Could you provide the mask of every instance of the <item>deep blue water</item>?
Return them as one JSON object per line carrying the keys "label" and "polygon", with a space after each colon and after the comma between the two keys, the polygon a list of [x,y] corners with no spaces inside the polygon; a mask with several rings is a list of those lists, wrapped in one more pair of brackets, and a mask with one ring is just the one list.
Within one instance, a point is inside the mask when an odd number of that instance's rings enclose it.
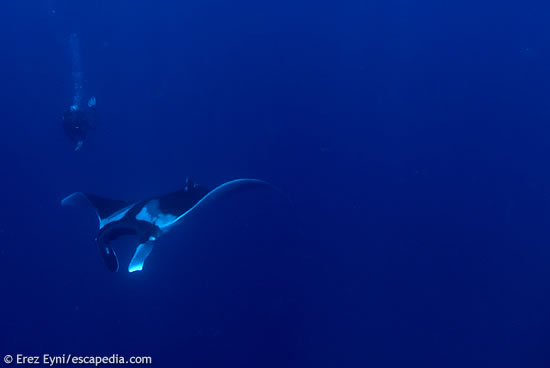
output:
{"label": "deep blue water", "polygon": [[[0,71],[2,126],[0,149],[2,204],[0,214],[0,354],[57,354],[151,356],[156,367],[546,367],[550,365],[550,260],[549,206],[550,31],[547,6],[540,2],[345,1],[136,1],[4,0],[0,6]],[[60,207],[60,199],[77,190],[129,201],[179,189],[187,177],[209,186],[235,178],[256,176],[279,187],[292,203],[270,192],[243,193],[198,216],[160,240],[141,273],[108,273],[94,243],[98,221],[90,211]],[[70,36],[73,32],[79,36],[85,96],[97,96],[98,122],[80,152],[74,152],[61,127],[61,117],[72,101]]]}

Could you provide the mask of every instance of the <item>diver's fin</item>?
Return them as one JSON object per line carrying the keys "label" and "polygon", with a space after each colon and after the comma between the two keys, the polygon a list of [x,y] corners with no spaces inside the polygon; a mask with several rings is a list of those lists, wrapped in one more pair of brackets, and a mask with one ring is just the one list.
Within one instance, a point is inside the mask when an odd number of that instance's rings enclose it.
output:
{"label": "diver's fin", "polygon": [[99,219],[101,228],[103,220],[122,210],[130,205],[130,203],[125,201],[109,199],[89,194],[78,192],[76,192],[64,198],[60,203],[64,206],[90,206],[94,208]]}
{"label": "diver's fin", "polygon": [[109,245],[104,244],[99,246],[99,249],[105,264],[109,270],[109,271],[113,272],[117,272],[119,268],[119,265],[118,260],[113,248]]}
{"label": "diver's fin", "polygon": [[153,248],[153,240],[145,243],[138,245],[134,254],[133,258],[132,258],[128,267],[128,272],[133,273],[131,272],[140,271],[143,269],[143,265],[145,261],[151,252]]}

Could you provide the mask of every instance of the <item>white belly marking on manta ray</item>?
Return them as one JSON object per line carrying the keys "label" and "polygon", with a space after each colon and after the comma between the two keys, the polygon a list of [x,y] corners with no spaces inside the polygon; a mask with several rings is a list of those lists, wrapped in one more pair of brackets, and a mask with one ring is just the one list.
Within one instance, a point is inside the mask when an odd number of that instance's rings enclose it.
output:
{"label": "white belly marking on manta ray", "polygon": [[141,220],[146,221],[157,226],[162,229],[172,224],[176,218],[176,216],[168,214],[164,214],[160,212],[158,200],[152,200],[148,202],[136,216],[136,220]]}

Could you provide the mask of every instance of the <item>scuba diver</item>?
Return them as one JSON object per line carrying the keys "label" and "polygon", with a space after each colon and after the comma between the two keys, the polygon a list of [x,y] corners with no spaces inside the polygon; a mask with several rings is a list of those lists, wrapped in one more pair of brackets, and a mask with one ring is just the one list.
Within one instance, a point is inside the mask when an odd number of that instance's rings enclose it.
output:
{"label": "scuba diver", "polygon": [[95,97],[92,97],[88,103],[89,111],[83,111],[79,109],[73,104],[63,115],[63,129],[65,134],[74,145],[74,150],[79,151],[82,147],[83,143],[87,136],[89,130],[92,126],[91,121],[93,117],[92,115],[95,109]]}
{"label": "scuba diver", "polygon": [[78,151],[81,149],[89,130],[93,125],[92,120],[94,120],[95,114],[96,98],[92,96],[89,100],[85,111],[81,105],[83,85],[83,74],[81,68],[79,42],[77,35],[73,33],[70,37],[70,44],[72,56],[72,71],[73,93],[73,103],[63,115],[62,123],[65,134],[74,145],[74,150]]}

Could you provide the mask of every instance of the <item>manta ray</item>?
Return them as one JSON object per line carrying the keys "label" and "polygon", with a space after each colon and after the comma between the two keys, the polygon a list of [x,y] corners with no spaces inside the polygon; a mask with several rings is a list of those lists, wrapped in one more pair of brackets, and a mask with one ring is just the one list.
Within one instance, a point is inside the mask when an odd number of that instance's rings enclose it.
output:
{"label": "manta ray", "polygon": [[183,189],[167,194],[135,202],[130,202],[105,198],[80,192],[72,193],[61,201],[62,206],[90,206],[95,209],[99,222],[99,231],[96,241],[105,264],[110,271],[117,272],[119,268],[119,262],[111,242],[125,235],[132,235],[137,236],[138,244],[128,267],[129,272],[141,271],[145,261],[150,254],[158,238],[183,222],[184,217],[207,204],[234,193],[259,187],[273,187],[267,182],[256,179],[238,179],[226,182],[212,189],[193,183],[188,177]]}

